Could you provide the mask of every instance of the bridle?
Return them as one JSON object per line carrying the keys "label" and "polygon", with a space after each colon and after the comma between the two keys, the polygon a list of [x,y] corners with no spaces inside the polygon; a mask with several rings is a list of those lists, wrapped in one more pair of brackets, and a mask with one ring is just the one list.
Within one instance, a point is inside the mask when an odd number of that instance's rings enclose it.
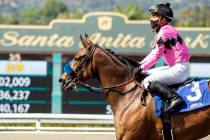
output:
{"label": "bridle", "polygon": [[[135,75],[133,75],[126,81],[125,82],[110,86],[100,88],[98,87],[93,86],[89,84],[87,84],[81,81],[81,78],[84,71],[88,66],[90,63],[90,69],[91,67],[90,74],[90,78],[92,78],[96,75],[92,75],[94,74],[93,63],[92,65],[93,57],[94,53],[97,48],[99,48],[101,49],[98,45],[94,44],[94,45],[87,48],[86,47],[88,54],[83,56],[83,59],[78,65],[75,69],[74,72],[75,73],[74,76],[70,75],[74,78],[70,79],[69,79],[72,84],[72,86],[74,86],[78,85],[86,88],[91,91],[95,92],[99,92],[100,90],[98,89],[109,90],[113,90],[121,94],[123,94],[115,89],[114,88],[122,87],[130,83],[135,79]],[[131,90],[124,92],[127,93]],[[107,53],[109,53],[108,51]]]}
{"label": "bridle", "polygon": [[98,45],[94,45],[88,48],[84,48],[87,49],[88,54],[84,56],[84,58],[80,64],[76,67],[74,71],[78,79],[81,79],[83,73],[85,68],[86,68],[89,63],[91,65],[90,78],[93,78],[93,74],[94,72],[92,62],[93,59],[93,55],[95,51],[99,46]]}

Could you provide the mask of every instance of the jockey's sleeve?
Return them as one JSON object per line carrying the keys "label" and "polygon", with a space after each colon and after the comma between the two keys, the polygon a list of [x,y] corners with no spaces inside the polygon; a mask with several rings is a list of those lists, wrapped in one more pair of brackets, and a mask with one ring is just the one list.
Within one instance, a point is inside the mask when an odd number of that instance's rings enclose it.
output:
{"label": "jockey's sleeve", "polygon": [[140,65],[144,64],[147,60],[148,62],[148,60],[153,54],[154,48],[144,59],[139,62]]}
{"label": "jockey's sleeve", "polygon": [[165,48],[163,45],[161,46],[158,47],[158,46],[153,49],[152,54],[153,55],[150,55],[144,63],[142,63],[140,67],[145,71],[149,69],[151,67],[162,57],[165,50]]}

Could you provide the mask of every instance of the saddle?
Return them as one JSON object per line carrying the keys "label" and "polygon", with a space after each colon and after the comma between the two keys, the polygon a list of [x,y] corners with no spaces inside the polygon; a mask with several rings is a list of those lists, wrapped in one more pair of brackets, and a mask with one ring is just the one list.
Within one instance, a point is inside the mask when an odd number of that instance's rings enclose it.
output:
{"label": "saddle", "polygon": [[181,83],[173,84],[174,85],[169,85],[167,86],[168,88],[176,90],[177,89],[182,86],[192,83],[193,81],[197,81],[197,78],[191,78],[193,79],[188,79]]}

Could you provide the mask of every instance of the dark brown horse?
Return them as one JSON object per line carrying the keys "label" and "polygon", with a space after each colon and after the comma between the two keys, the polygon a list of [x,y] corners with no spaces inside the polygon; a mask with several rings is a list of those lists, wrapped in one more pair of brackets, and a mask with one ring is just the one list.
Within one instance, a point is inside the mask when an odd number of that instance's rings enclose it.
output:
{"label": "dark brown horse", "polygon": [[[71,65],[72,69],[75,71],[75,75],[70,75],[64,72],[60,80],[62,87],[67,90],[71,89],[74,85],[80,83],[77,81],[84,81],[92,77],[99,79],[104,90],[105,96],[107,100],[111,106],[114,116],[116,135],[117,140],[161,140],[162,138],[161,132],[162,128],[162,124],[160,119],[156,117],[155,112],[154,101],[150,93],[146,98],[145,96],[146,105],[143,105],[142,100],[139,99],[143,93],[143,89],[137,83],[133,76],[131,72],[126,65],[115,56],[93,43],[87,38],[82,40],[84,47],[77,52]],[[190,112],[172,116],[171,121],[175,140],[195,140],[207,136],[210,132],[210,108],[208,107],[202,109]]]}

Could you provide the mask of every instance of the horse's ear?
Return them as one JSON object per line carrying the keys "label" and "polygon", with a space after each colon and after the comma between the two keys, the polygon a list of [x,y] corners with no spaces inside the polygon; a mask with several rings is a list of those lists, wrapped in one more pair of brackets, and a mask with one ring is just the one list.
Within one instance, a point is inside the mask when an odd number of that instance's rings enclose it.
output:
{"label": "horse's ear", "polygon": [[87,46],[91,46],[90,47],[94,45],[94,44],[89,38],[86,32],[85,34],[85,38]]}
{"label": "horse's ear", "polygon": [[85,34],[86,40],[88,37],[87,33],[86,32]]}
{"label": "horse's ear", "polygon": [[82,43],[85,48],[89,48],[93,46],[94,46],[94,44],[89,38],[86,32],[85,34],[85,38],[84,40],[82,36],[80,33],[80,38]]}
{"label": "horse's ear", "polygon": [[87,48],[85,41],[80,33],[80,39],[84,47]]}

